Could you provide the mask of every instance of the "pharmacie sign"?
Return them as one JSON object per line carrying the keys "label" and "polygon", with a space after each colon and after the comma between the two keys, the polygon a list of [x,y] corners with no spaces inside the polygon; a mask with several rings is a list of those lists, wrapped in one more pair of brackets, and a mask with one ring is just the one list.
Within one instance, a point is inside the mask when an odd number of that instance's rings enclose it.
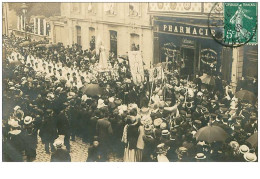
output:
{"label": "pharmacie sign", "polygon": [[[194,25],[189,25],[174,23],[163,22],[158,24],[159,28],[159,32],[173,33],[174,34],[196,36],[206,37],[210,37],[211,35],[208,27],[202,27]],[[215,35],[215,30],[212,29],[211,31],[212,35]]]}

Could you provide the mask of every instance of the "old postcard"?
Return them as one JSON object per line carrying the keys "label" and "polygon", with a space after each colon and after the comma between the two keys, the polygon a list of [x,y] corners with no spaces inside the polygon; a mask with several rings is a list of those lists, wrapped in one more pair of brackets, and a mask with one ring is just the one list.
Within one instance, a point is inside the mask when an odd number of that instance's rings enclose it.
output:
{"label": "old postcard", "polygon": [[2,162],[9,162],[258,162],[258,34],[257,23],[258,19],[257,2],[105,2],[3,2],[2,7],[2,107]]}

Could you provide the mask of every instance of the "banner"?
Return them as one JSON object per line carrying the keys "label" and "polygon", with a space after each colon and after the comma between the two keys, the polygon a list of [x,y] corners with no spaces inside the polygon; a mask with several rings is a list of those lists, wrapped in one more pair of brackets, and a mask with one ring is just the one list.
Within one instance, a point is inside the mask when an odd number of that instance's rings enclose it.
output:
{"label": "banner", "polygon": [[133,81],[135,84],[139,84],[143,82],[144,80],[144,73],[143,60],[141,54],[141,52],[139,51],[129,51],[128,54],[129,60],[129,64],[133,80]]}

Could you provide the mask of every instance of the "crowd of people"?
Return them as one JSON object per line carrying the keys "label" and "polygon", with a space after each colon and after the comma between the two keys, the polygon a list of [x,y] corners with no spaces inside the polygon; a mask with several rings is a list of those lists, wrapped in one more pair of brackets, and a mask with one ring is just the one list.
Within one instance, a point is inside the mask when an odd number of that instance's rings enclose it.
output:
{"label": "crowd of people", "polygon": [[[133,84],[127,58],[109,57],[107,70],[100,70],[98,65],[99,55],[94,49],[83,50],[81,46],[76,44],[66,47],[61,44],[52,44],[48,46],[33,44],[26,46],[19,45],[25,40],[14,37],[3,37],[6,54],[3,65],[3,161],[33,161],[36,157],[38,135],[45,146],[45,152],[52,154],[51,161],[71,161],[70,154],[70,141],[75,139],[76,135],[85,142],[92,143],[88,150],[88,156],[86,161],[93,162],[107,161],[110,153],[115,153],[126,162],[206,161],[257,161],[258,147],[247,140],[250,136],[257,132],[257,101],[236,99],[235,92],[229,84],[221,79],[220,73],[216,78],[216,84],[212,86],[202,84],[201,79],[197,74],[194,80],[184,79],[178,71],[170,72],[165,72],[164,78],[152,78],[146,70],[143,84]],[[211,141],[199,140],[196,134],[200,129],[207,126],[219,126],[227,133],[227,137],[222,141]],[[257,85],[257,81],[252,82]],[[241,90],[241,86],[236,90]]]}

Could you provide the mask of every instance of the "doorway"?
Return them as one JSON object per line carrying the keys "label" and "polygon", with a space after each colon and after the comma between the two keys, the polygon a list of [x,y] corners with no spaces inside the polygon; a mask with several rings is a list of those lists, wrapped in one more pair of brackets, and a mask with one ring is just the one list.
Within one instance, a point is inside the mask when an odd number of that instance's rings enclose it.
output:
{"label": "doorway", "polygon": [[194,75],[194,67],[195,53],[195,49],[189,48],[182,48],[182,61],[181,72],[181,76],[182,76],[186,79],[187,79],[189,75],[189,80],[192,80]]}

